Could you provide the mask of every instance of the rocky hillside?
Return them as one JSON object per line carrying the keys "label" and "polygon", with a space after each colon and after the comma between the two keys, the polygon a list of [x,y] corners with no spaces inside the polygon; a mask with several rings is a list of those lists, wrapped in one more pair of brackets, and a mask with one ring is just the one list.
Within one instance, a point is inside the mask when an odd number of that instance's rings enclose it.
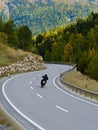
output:
{"label": "rocky hillside", "polygon": [[0,77],[2,76],[6,76],[10,74],[25,72],[30,71],[38,70],[43,69],[45,68],[44,63],[44,61],[42,57],[38,55],[34,54],[30,52],[23,51],[19,49],[15,50],[15,49],[8,46],[7,43],[3,42],[6,40],[3,39],[2,41],[0,37]]}
{"label": "rocky hillside", "polygon": [[29,55],[31,54],[28,55],[24,58],[15,63],[12,64],[7,66],[0,67],[0,77],[3,76],[9,76],[11,74],[19,73],[31,71],[45,69],[45,67],[44,62],[42,57],[34,54]]}
{"label": "rocky hillside", "polygon": [[90,15],[91,11],[98,12],[98,0],[0,0],[0,14],[5,20],[9,18],[7,17],[11,17],[14,21],[16,26],[17,27],[22,24],[29,26],[29,27],[31,30],[33,35],[40,33],[38,32],[43,32],[47,30],[45,29],[54,29],[55,27],[63,25],[68,24],[76,20],[76,19],[86,17],[89,13]]}

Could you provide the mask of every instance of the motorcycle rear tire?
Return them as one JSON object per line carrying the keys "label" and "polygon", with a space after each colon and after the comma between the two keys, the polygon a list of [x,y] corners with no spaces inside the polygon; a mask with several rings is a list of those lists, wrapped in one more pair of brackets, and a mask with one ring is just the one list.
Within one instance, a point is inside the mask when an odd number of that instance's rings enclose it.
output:
{"label": "motorcycle rear tire", "polygon": [[41,82],[41,87],[42,89],[44,85],[45,87],[45,81],[43,79]]}

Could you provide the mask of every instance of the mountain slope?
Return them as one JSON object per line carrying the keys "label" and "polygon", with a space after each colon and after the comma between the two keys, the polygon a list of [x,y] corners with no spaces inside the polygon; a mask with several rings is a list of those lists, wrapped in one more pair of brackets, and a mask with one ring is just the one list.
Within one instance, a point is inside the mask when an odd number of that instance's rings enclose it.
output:
{"label": "mountain slope", "polygon": [[[6,19],[10,16],[14,21],[16,26],[18,26],[21,24],[29,26],[32,31],[33,36],[34,35],[40,33],[38,32],[43,32],[47,30],[48,29],[52,29],[58,26],[64,25],[74,21],[79,18],[82,18],[87,16],[91,11],[98,12],[98,0],[62,0],[58,1],[60,0],[4,0],[2,4],[3,5],[1,11],[1,15],[3,15],[3,18]],[[0,1],[1,3],[2,1],[0,0]]]}

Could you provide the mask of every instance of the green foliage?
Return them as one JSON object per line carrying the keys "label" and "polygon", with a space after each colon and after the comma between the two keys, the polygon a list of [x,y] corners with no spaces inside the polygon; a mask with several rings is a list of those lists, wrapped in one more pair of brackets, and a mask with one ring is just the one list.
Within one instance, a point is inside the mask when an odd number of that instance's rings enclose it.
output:
{"label": "green foliage", "polygon": [[5,23],[4,30],[4,31],[8,37],[8,44],[9,46],[17,48],[18,39],[15,28],[14,23],[12,19],[10,19]]}
{"label": "green foliage", "polygon": [[28,27],[26,26],[20,26],[17,32],[19,41],[19,43],[18,47],[23,50],[27,51],[31,51],[32,43],[32,33]]}
{"label": "green foliage", "polygon": [[[69,25],[65,27],[58,28],[49,32],[50,31],[46,31],[45,34],[42,35],[43,37],[37,45],[37,48],[39,52],[39,54],[43,56],[46,61],[60,61],[72,63],[76,63],[77,65],[77,69],[83,73],[86,74],[91,75],[89,76],[98,80],[96,76],[94,76],[93,71],[96,71],[96,75],[98,75],[98,71],[97,70],[93,68],[95,65],[98,59],[98,57],[96,55],[98,52],[98,22],[95,21],[98,21],[98,14],[91,13],[85,20],[83,19],[79,20],[78,19],[76,23]],[[40,36],[37,36],[35,40],[35,42],[37,38]],[[89,25],[88,27],[88,20],[90,24]],[[85,27],[85,31],[83,27],[83,26]],[[92,58],[96,56],[97,58]],[[91,71],[90,70],[91,66],[92,67]],[[85,22],[85,26],[84,26],[84,22]]]}
{"label": "green foliage", "polygon": [[8,43],[8,39],[7,35],[3,32],[0,32],[0,43],[7,44]]}
{"label": "green foliage", "polygon": [[36,46],[37,44],[42,42],[43,38],[42,34],[38,34],[36,40]]}
{"label": "green foliage", "polygon": [[0,19],[0,42],[6,44],[11,47],[17,49],[21,49],[27,51],[32,51],[38,53],[37,49],[36,48],[31,45],[33,45],[32,34],[31,30],[26,26],[23,25],[16,29],[14,23],[12,19],[10,19],[7,21],[5,22],[1,20],[3,19]]}
{"label": "green foliage", "polygon": [[5,24],[3,20],[2,19],[1,17],[0,20],[0,32],[3,32],[4,30],[4,26]]}
{"label": "green foliage", "polygon": [[71,61],[72,51],[73,53],[73,48],[71,44],[69,43],[65,45],[64,48],[64,61],[66,62],[70,62]]}
{"label": "green foliage", "polygon": [[87,52],[83,51],[85,52],[82,52],[82,54],[80,58],[77,60],[79,60],[77,64],[77,69],[83,73],[85,73],[85,69],[87,68],[89,61],[88,57]]}
{"label": "green foliage", "polygon": [[[71,23],[72,22],[79,18],[82,18],[88,16],[88,13],[89,15],[91,11],[98,12],[98,4],[89,3],[85,3],[85,4],[81,2],[78,2],[74,4],[70,4],[70,2],[64,2],[64,0],[62,1],[48,0],[46,4],[43,0],[32,2],[31,2],[27,0],[21,0],[23,1],[17,0],[10,0],[8,3],[9,12],[10,16],[14,21],[16,26],[24,25],[28,26],[31,30],[33,35],[39,34],[39,32],[44,32],[47,30],[45,29],[51,30],[55,28],[56,27]],[[84,23],[85,26],[85,21],[81,26],[80,29],[81,29]],[[85,28],[84,28],[85,32],[86,31]]]}
{"label": "green foliage", "polygon": [[16,50],[12,48],[7,45],[7,37],[4,33],[0,33],[0,67],[3,66],[5,66],[13,63],[21,59],[29,53],[23,51],[19,49]]}
{"label": "green foliage", "polygon": [[[87,18],[88,19],[78,19],[77,22],[74,23],[67,26],[58,27],[58,28],[51,31],[47,30],[46,31],[43,35],[43,33],[40,33],[32,38],[32,33],[28,26],[23,25],[18,28],[16,30],[14,25],[13,20],[10,19],[9,21],[5,22],[5,23],[1,20],[0,24],[4,26],[2,27],[1,28],[0,39],[1,41],[0,42],[2,42],[11,46],[23,49],[23,50],[36,52],[38,55],[38,53],[47,61],[63,61],[68,63],[72,62],[77,64],[77,69],[83,73],[86,74],[95,79],[98,80],[98,77],[95,75],[98,75],[97,67],[98,53],[98,14],[92,12]],[[3,57],[1,57],[1,60],[3,60]],[[85,26],[85,30],[84,28]]]}
{"label": "green foliage", "polygon": [[96,54],[93,58],[88,66],[88,68],[86,70],[86,74],[87,74],[92,78],[97,80],[98,82],[98,54]]}
{"label": "green foliage", "polygon": [[62,61],[62,56],[64,52],[63,51],[63,44],[62,43],[58,43],[58,45],[55,41],[52,46],[52,48],[50,60],[55,61]]}

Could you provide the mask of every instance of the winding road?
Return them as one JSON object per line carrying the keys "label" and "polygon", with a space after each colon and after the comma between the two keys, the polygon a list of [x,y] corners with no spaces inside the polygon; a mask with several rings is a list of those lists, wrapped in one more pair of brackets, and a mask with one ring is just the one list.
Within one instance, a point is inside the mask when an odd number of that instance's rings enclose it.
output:
{"label": "winding road", "polygon": [[[60,73],[61,73],[68,70],[72,68],[72,66],[68,65],[47,64],[46,63],[47,69],[41,71],[37,71],[25,73],[13,76],[5,79],[1,82],[0,81],[0,85],[2,85],[2,95],[0,91],[0,97],[4,106],[12,116],[16,119],[28,130],[98,130],[98,105],[75,96],[68,93],[60,88],[58,84],[55,81],[55,79],[59,78]],[[45,87],[43,88],[40,87],[40,81],[43,74],[48,74],[49,79]]]}

